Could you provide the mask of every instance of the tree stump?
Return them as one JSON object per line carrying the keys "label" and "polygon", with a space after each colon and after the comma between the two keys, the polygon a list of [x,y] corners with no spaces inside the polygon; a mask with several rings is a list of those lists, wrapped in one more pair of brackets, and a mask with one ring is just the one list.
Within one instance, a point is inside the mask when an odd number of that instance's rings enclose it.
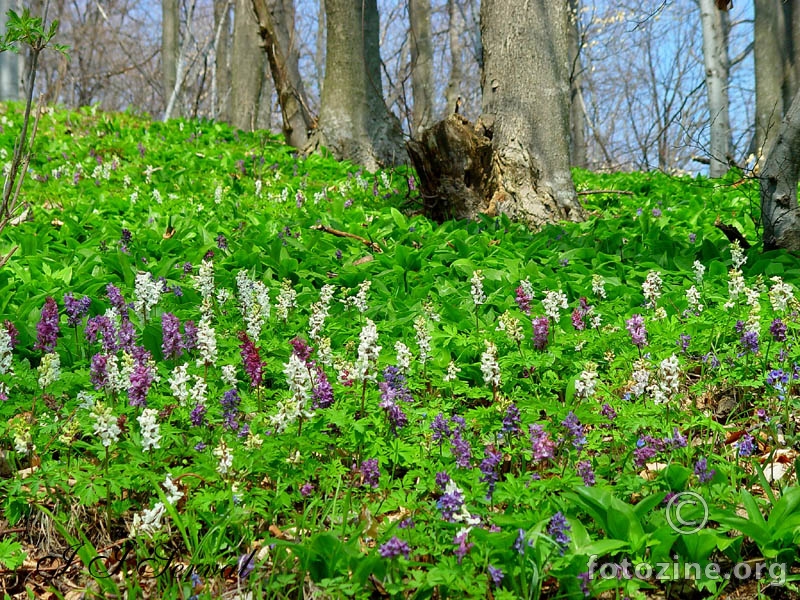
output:
{"label": "tree stump", "polygon": [[458,114],[452,114],[423,132],[421,139],[407,142],[407,149],[412,163],[420,180],[420,191],[423,201],[423,211],[426,216],[438,222],[453,218],[460,219],[473,218],[480,212],[494,214],[493,199],[495,188],[492,175],[493,163],[493,151],[491,137],[491,126],[480,123],[476,126]]}

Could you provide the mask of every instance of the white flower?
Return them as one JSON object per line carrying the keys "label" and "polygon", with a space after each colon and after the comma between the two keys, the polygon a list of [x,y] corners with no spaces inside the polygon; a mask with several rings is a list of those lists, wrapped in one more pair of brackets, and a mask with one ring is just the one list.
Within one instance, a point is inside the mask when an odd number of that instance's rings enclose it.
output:
{"label": "white flower", "polygon": [[362,314],[368,310],[367,297],[371,284],[371,280],[364,280],[359,286],[358,292],[353,296],[342,301],[346,304],[354,306]]}
{"label": "white flower", "polygon": [[11,338],[5,326],[0,323],[0,375],[8,373],[13,375],[12,350]]}
{"label": "white flower", "polygon": [[168,380],[172,394],[178,401],[180,405],[184,406],[189,396],[188,385],[189,377],[187,371],[188,365],[184,363],[175,367],[170,375]]}
{"label": "white flower", "polygon": [[281,285],[276,302],[276,314],[279,319],[286,322],[288,318],[289,311],[297,306],[296,300],[297,292],[293,289],[291,281],[286,278],[281,284]]}
{"label": "white flower", "polygon": [[602,299],[606,299],[607,295],[605,289],[605,282],[602,276],[596,273],[592,277],[592,291],[595,296]]}
{"label": "white flower", "polygon": [[587,362],[584,369],[581,373],[580,377],[575,381],[575,396],[579,398],[588,398],[594,395],[596,391],[597,380],[598,376],[596,363],[591,362]]}
{"label": "white flower", "polygon": [[329,337],[323,337],[317,339],[316,356],[317,360],[322,364],[328,366],[333,365],[333,359],[331,347],[331,341]]}
{"label": "white flower", "polygon": [[413,357],[409,348],[401,341],[397,341],[394,346],[396,353],[396,364],[399,371],[404,374],[408,374],[410,368],[410,364]]}
{"label": "white flower", "polygon": [[430,356],[431,348],[431,336],[428,330],[427,321],[424,315],[419,315],[414,321],[414,325],[416,341],[419,349],[419,358],[420,364],[424,366]]}
{"label": "white flower", "polygon": [[297,401],[303,404],[310,398],[312,390],[313,384],[308,368],[304,361],[294,353],[289,356],[289,360],[284,366],[284,372],[289,390]]}
{"label": "white flower", "polygon": [[658,393],[654,393],[657,402],[663,398],[663,401],[667,401],[676,395],[679,389],[680,381],[680,377],[679,362],[677,356],[674,354],[668,358],[661,361],[658,371]]}
{"label": "white flower", "polygon": [[222,201],[223,197],[223,189],[221,185],[217,185],[215,189],[214,196],[214,200],[215,204],[219,205]]}
{"label": "white flower", "polygon": [[740,246],[738,240],[734,240],[734,241],[730,246],[731,256],[733,268],[735,270],[739,270],[745,263],[747,259],[744,255],[744,250]]}
{"label": "white flower", "polygon": [[559,309],[568,309],[568,303],[566,295],[560,290],[556,291],[545,291],[545,297],[542,302],[546,315],[555,322],[558,322],[560,316]]}
{"label": "white flower", "polygon": [[95,401],[95,397],[93,393],[85,391],[79,391],[77,395],[77,399],[79,403],[78,408],[86,410],[90,410],[94,407]]}
{"label": "white flower", "polygon": [[693,312],[698,313],[702,312],[704,307],[700,302],[701,300],[700,294],[696,287],[693,284],[686,292],[686,297],[689,309]]}
{"label": "white flower", "polygon": [[163,286],[149,273],[139,271],[135,278],[135,287],[134,292],[135,296],[134,305],[134,312],[141,318],[146,320],[152,308],[158,303],[162,293]]}
{"label": "white flower", "polygon": [[478,306],[484,304],[486,300],[486,296],[484,292],[483,283],[484,278],[483,277],[481,269],[475,270],[471,279],[471,294],[475,305]]}
{"label": "white flower", "polygon": [[157,421],[158,411],[147,407],[137,419],[140,426],[142,441],[142,448],[145,453],[153,448],[160,448],[159,443],[161,438],[160,431],[160,426]]}
{"label": "white flower", "polygon": [[331,300],[335,290],[334,286],[327,284],[321,288],[319,301],[315,303],[311,306],[311,314],[309,318],[309,337],[316,341],[319,337],[326,318],[329,312]]}
{"label": "white flower", "polygon": [[60,358],[58,353],[52,352],[44,355],[38,368],[39,377],[37,382],[42,389],[45,389],[51,385],[60,378]]}
{"label": "white flower", "polygon": [[217,346],[215,330],[211,326],[208,316],[203,316],[200,320],[198,325],[197,340],[197,346],[200,356],[197,361],[197,366],[213,366],[217,359]]}
{"label": "white flower", "polygon": [[247,333],[254,342],[260,337],[264,325],[270,316],[271,306],[268,288],[261,282],[249,279],[245,271],[240,271],[236,277],[236,281],[241,314],[247,325]]}
{"label": "white flower", "polygon": [[746,288],[745,282],[741,271],[732,268],[729,272],[729,277],[728,288],[730,301],[725,304],[725,308],[732,308],[739,296],[745,292]]}
{"label": "white flower", "polygon": [[524,280],[520,281],[520,285],[525,295],[532,299],[535,295],[532,283],[531,284],[529,277]]}
{"label": "white flower", "polygon": [[499,365],[497,361],[497,349],[494,343],[485,339],[486,350],[481,354],[481,363],[480,367],[486,385],[494,389],[499,387],[501,382],[501,377]]}
{"label": "white flower", "polygon": [[693,264],[693,269],[695,277],[695,280],[698,285],[702,285],[703,281],[704,274],[706,270],[706,268],[699,260],[695,260]]}
{"label": "white flower", "polygon": [[196,404],[204,404],[207,400],[207,386],[205,380],[201,377],[195,374],[194,379],[194,385],[190,391],[189,394],[192,400]]}
{"label": "white flower", "polygon": [[215,289],[213,263],[209,260],[204,259],[200,264],[198,275],[193,277],[195,289],[199,292],[204,299],[209,299],[213,298]]}
{"label": "white flower", "polygon": [[162,204],[163,200],[161,193],[156,189],[152,189],[152,197],[154,201],[158,204]]}
{"label": "white flower", "polygon": [[165,480],[162,485],[163,485],[165,492],[167,496],[166,501],[171,505],[175,505],[184,495],[183,493],[173,482],[170,474],[167,474]]}
{"label": "white flower", "polygon": [[130,531],[130,537],[136,537],[140,535],[147,535],[151,536],[156,532],[162,528],[162,519],[165,513],[165,507],[163,503],[159,502],[151,509],[146,509],[140,514],[134,514],[133,521]]}
{"label": "white flower", "polygon": [[374,380],[376,375],[374,369],[378,359],[381,346],[377,346],[378,336],[377,328],[372,320],[366,318],[366,323],[361,331],[357,357],[355,364],[355,379],[359,381]]}
{"label": "white flower", "polygon": [[94,434],[100,436],[103,446],[108,447],[113,443],[118,441],[121,431],[117,423],[117,418],[113,415],[110,407],[106,406],[101,401],[94,405],[91,415],[94,420],[93,430]]}
{"label": "white flower", "polygon": [[233,365],[223,365],[221,368],[222,373],[221,374],[222,381],[229,387],[236,388],[238,384],[237,374],[236,373],[236,367]]}
{"label": "white flower", "polygon": [[661,295],[662,281],[658,272],[654,271],[649,271],[642,285],[642,289],[649,308],[654,308],[658,299]]}
{"label": "white flower", "polygon": [[461,373],[461,368],[457,366],[454,360],[451,360],[448,365],[446,373],[443,377],[443,381],[447,382],[451,382],[456,380],[460,371]]}
{"label": "white flower", "polygon": [[792,286],[784,282],[780,276],[774,276],[770,279],[775,283],[769,291],[769,297],[772,307],[775,312],[785,312],[788,308],[790,304],[794,299],[794,295]]}
{"label": "white flower", "polygon": [[213,450],[213,454],[218,460],[217,472],[221,475],[226,475],[232,466],[233,460],[233,455],[231,451],[227,446],[224,440],[221,440],[219,445]]}
{"label": "white flower", "polygon": [[499,318],[496,330],[505,331],[510,340],[518,345],[520,344],[524,337],[524,335],[520,321],[515,317],[511,315],[509,311],[505,311]]}
{"label": "white flower", "polygon": [[638,359],[634,364],[634,369],[632,373],[633,385],[630,392],[636,396],[642,396],[647,390],[650,378],[650,374],[649,367],[646,360],[642,359]]}
{"label": "white flower", "polygon": [[256,198],[260,198],[262,195],[262,191],[263,183],[261,179],[256,179],[254,185],[254,194]]}

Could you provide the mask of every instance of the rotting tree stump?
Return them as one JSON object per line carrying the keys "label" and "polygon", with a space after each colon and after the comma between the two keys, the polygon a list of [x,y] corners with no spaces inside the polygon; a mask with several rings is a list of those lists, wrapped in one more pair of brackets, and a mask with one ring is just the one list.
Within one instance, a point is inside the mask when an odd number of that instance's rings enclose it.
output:
{"label": "rotting tree stump", "polygon": [[491,136],[491,125],[480,121],[476,126],[458,114],[452,114],[445,119],[425,130],[420,139],[407,142],[408,153],[419,178],[424,214],[438,223],[448,219],[473,219],[480,213],[495,214],[494,210],[496,186],[493,174],[493,152]]}

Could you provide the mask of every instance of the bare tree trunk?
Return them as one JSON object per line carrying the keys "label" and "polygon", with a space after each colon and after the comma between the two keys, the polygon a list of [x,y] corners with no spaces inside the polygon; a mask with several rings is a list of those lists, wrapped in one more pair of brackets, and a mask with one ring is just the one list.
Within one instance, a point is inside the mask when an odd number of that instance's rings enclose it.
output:
{"label": "bare tree trunk", "polygon": [[[162,72],[164,91],[165,107],[169,104],[170,98],[176,85],[179,54],[179,37],[180,33],[179,4],[178,0],[162,0],[162,44],[161,48],[162,60]],[[166,119],[171,115],[165,115]]]}
{"label": "bare tree trunk", "polygon": [[318,142],[329,149],[338,159],[350,160],[372,170],[384,165],[400,163],[405,155],[399,121],[386,107],[383,98],[380,67],[378,14],[376,0],[326,0],[327,40],[327,55],[324,84],[322,92]]}
{"label": "bare tree trunk", "polygon": [[459,33],[463,30],[463,23],[459,17],[459,10],[457,4],[457,0],[447,0],[448,22],[448,35],[450,58],[450,71],[448,85],[446,91],[446,102],[445,117],[457,111],[459,99],[463,97],[461,89],[463,82],[464,75],[463,70],[462,47]]}
{"label": "bare tree trunk", "polygon": [[731,159],[731,129],[729,113],[729,97],[728,92],[730,64],[728,52],[728,32],[729,28],[728,13],[717,8],[714,0],[699,0],[703,39],[703,53],[710,122],[710,178],[722,177],[728,170]]}
{"label": "bare tree trunk", "polygon": [[[18,56],[10,52],[2,52],[0,55],[0,101],[15,100],[19,99],[19,82],[20,78],[19,69],[19,61]],[[5,35],[5,24],[7,19],[6,15],[8,10],[12,8],[12,2],[9,0],[0,0],[0,23],[3,23],[3,27],[0,33]]]}
{"label": "bare tree trunk", "polygon": [[259,39],[258,25],[250,0],[236,0],[234,10],[234,20],[231,65],[231,123],[234,127],[247,131],[252,131],[256,128],[259,111],[259,101],[265,73],[265,57],[259,46]]}
{"label": "bare tree trunk", "polygon": [[754,45],[756,96],[755,150],[761,164],[768,154],[775,139],[785,110],[783,89],[784,73],[784,61],[786,54],[786,42],[784,16],[779,0],[755,0],[755,18],[754,25],[755,41]]}
{"label": "bare tree trunk", "polygon": [[580,4],[579,0],[570,0],[569,7],[568,46],[570,65],[570,164],[575,167],[586,168],[588,164],[587,158],[586,125],[586,116],[582,93],[582,69],[581,52],[583,45],[579,19]]}
{"label": "bare tree trunk", "polygon": [[498,179],[494,201],[497,211],[535,227],[561,220],[583,220],[584,214],[577,198],[569,167],[569,71],[567,41],[568,12],[566,3],[543,0],[529,0],[524,3],[513,0],[483,0],[480,11],[483,48],[483,113],[481,120],[493,126],[494,161]]}
{"label": "bare tree trunk", "polygon": [[430,0],[409,0],[408,7],[409,11],[410,29],[411,74],[413,101],[412,126],[412,136],[417,137],[433,123],[433,93],[434,89],[433,66],[433,49],[431,35],[431,9]]}
{"label": "bare tree trunk", "polygon": [[231,83],[230,52],[231,37],[230,32],[230,16],[231,0],[214,0],[215,44],[214,79],[212,92],[213,100],[211,110],[212,117],[224,122],[230,121],[230,87]]}
{"label": "bare tree trunk", "polygon": [[798,204],[797,187],[800,180],[800,89],[794,98],[760,174],[761,195],[765,250],[782,248],[793,251],[800,251],[800,208]]}

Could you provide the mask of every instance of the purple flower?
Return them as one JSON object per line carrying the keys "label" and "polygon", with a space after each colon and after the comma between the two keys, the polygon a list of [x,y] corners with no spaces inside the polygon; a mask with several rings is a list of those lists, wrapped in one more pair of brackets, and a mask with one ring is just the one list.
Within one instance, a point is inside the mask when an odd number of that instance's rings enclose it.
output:
{"label": "purple flower", "polygon": [[738,453],[740,457],[747,457],[752,456],[756,452],[758,448],[755,442],[754,437],[746,433],[737,443]]}
{"label": "purple flower", "polygon": [[314,349],[303,339],[299,337],[296,337],[290,341],[290,343],[293,349],[293,353],[304,362],[307,364]]}
{"label": "purple flower", "polygon": [[715,470],[708,468],[707,461],[706,457],[701,457],[696,463],[694,469],[694,473],[698,478],[699,483],[705,483],[709,481],[713,478],[715,474]]}
{"label": "purple flower", "polygon": [[239,407],[241,400],[236,389],[229,389],[222,395],[221,404],[223,411],[223,415],[224,421],[223,426],[232,430],[236,430],[240,427],[237,419],[239,411]]}
{"label": "purple flower", "polygon": [[128,310],[128,306],[125,301],[119,289],[111,283],[106,286],[106,295],[113,307],[121,314],[127,314]]}
{"label": "purple flower", "polygon": [[361,466],[360,470],[362,477],[363,485],[367,485],[377,489],[379,486],[380,471],[377,459],[373,458],[364,461]]}
{"label": "purple flower", "polygon": [[129,379],[130,384],[128,390],[129,402],[130,406],[135,406],[146,407],[146,397],[150,387],[154,380],[154,376],[150,364],[150,354],[142,348],[138,353],[134,367]]}
{"label": "purple flower", "polygon": [[591,461],[587,460],[577,462],[576,467],[577,473],[583,480],[585,486],[590,487],[595,485],[595,475],[593,471]]}
{"label": "purple flower", "polygon": [[690,244],[694,244],[696,241],[697,237],[695,233],[690,233],[688,236],[688,240]]}
{"label": "purple flower", "polygon": [[534,347],[539,350],[543,350],[547,347],[549,339],[549,319],[545,316],[532,319],[532,325],[534,334],[533,339]]}
{"label": "purple flower", "polygon": [[501,569],[493,567],[492,565],[488,565],[488,573],[493,585],[496,587],[500,586],[504,577],[504,573]]}
{"label": "purple flower", "polygon": [[196,348],[197,344],[197,338],[198,330],[195,322],[191,320],[184,321],[184,349],[188,352]]}
{"label": "purple flower", "polygon": [[787,337],[787,328],[786,324],[782,322],[781,318],[777,318],[772,321],[769,329],[770,333],[775,341],[780,342],[786,341]]}
{"label": "purple flower", "polygon": [[393,559],[401,555],[408,559],[410,553],[410,549],[407,542],[395,536],[379,547],[379,555],[383,558]]}
{"label": "purple flower", "polygon": [[658,208],[653,208],[652,211],[652,215],[657,218],[661,216],[662,216],[662,211]]}
{"label": "purple flower", "polygon": [[766,379],[766,383],[776,389],[783,390],[783,384],[788,383],[789,377],[788,373],[786,373],[781,369],[772,369],[767,375]]}
{"label": "purple flower", "polygon": [[5,328],[10,339],[10,345],[13,350],[16,347],[19,341],[19,334],[18,330],[14,324],[9,320],[5,320],[3,324]]}
{"label": "purple flower", "polygon": [[529,435],[532,446],[533,456],[533,460],[537,462],[554,457],[555,444],[550,438],[549,434],[545,431],[541,425],[537,424],[529,425]]}
{"label": "purple flower", "polygon": [[333,389],[322,367],[316,366],[316,379],[315,384],[312,390],[313,407],[324,409],[330,407],[334,401]]}
{"label": "purple flower", "polygon": [[608,403],[604,403],[601,409],[601,414],[605,417],[610,421],[614,421],[616,419],[617,415],[616,411]]}
{"label": "purple flower", "polygon": [[172,359],[177,359],[183,352],[183,339],[180,332],[180,320],[174,315],[168,312],[164,312],[161,317],[162,333],[162,351],[165,358]]}
{"label": "purple flower", "polygon": [[468,540],[469,531],[465,530],[455,536],[452,543],[457,546],[454,552],[458,560],[458,563],[461,564],[462,560],[474,545],[474,543],[466,541]]}
{"label": "purple flower", "polygon": [[571,539],[567,534],[571,529],[564,515],[559,511],[553,515],[549,522],[547,530],[549,536],[551,536],[560,547],[561,554],[563,555],[566,546],[570,543]]}
{"label": "purple flower", "polygon": [[255,556],[256,550],[247,554],[242,554],[239,558],[237,564],[237,574],[240,582],[246,580],[254,569],[255,565]]}
{"label": "purple flower", "polygon": [[571,410],[565,419],[561,423],[572,437],[572,443],[574,447],[580,451],[585,445],[587,441],[585,435],[584,429],[577,417]]}
{"label": "purple flower", "polygon": [[222,250],[227,250],[228,246],[226,238],[223,234],[219,234],[216,239],[216,241],[218,248]]}
{"label": "purple flower", "polygon": [[441,412],[435,416],[430,428],[433,432],[433,437],[432,435],[433,442],[438,443],[441,447],[441,445],[445,439],[449,439],[451,432],[447,421]]}
{"label": "purple flower", "polygon": [[435,482],[439,489],[444,490],[451,479],[447,473],[442,471],[436,473],[435,478]]}
{"label": "purple flower", "polygon": [[205,416],[207,409],[205,405],[198,403],[190,413],[190,421],[193,426],[198,427],[202,426],[204,422]]}
{"label": "purple flower", "polygon": [[84,332],[87,339],[92,343],[97,342],[98,336],[102,336],[102,344],[103,348],[106,353],[115,354],[118,349],[117,334],[116,329],[110,318],[104,315],[98,315],[88,319]]}
{"label": "purple flower", "polygon": [[100,353],[98,353],[92,356],[90,364],[90,380],[96,390],[100,390],[109,384],[107,369],[107,356]]}
{"label": "purple flower", "polygon": [[644,318],[638,314],[634,314],[630,319],[626,321],[626,327],[631,336],[632,344],[641,349],[647,342],[646,340],[647,332],[644,325]]}
{"label": "purple flower", "polygon": [[515,300],[520,310],[526,314],[530,316],[531,308],[532,297],[526,293],[524,288],[520,285],[516,290],[516,296]]}
{"label": "purple flower", "polygon": [[520,429],[519,425],[520,421],[520,413],[516,405],[512,403],[507,408],[502,423],[502,432],[514,434],[519,433]]}
{"label": "purple flower", "polygon": [[[639,467],[643,466],[657,455],[658,451],[656,448],[648,445],[642,445],[633,452],[635,466]],[[641,438],[638,443],[644,444],[645,443]]]}
{"label": "purple flower", "polygon": [[470,468],[471,464],[471,447],[468,441],[463,438],[460,430],[457,430],[453,436],[451,443],[451,452],[456,461],[457,465],[462,468]]}
{"label": "purple flower", "polygon": [[691,339],[690,335],[682,333],[679,337],[679,340],[676,342],[678,346],[680,346],[682,352],[685,353],[687,352]]}
{"label": "purple flower", "polygon": [[437,508],[441,511],[443,519],[452,522],[454,521],[454,515],[460,512],[464,503],[464,497],[461,491],[457,487],[451,491],[443,493],[437,501]]}
{"label": "purple flower", "polygon": [[409,517],[402,520],[398,523],[398,528],[401,529],[413,529],[415,526],[414,520]]}
{"label": "purple flower", "polygon": [[55,349],[59,332],[59,321],[58,308],[56,302],[53,298],[48,296],[42,309],[40,321],[37,324],[37,341],[34,347],[35,350],[42,350],[46,353],[52,353]]}
{"label": "purple flower", "polygon": [[121,316],[118,333],[119,347],[129,352],[134,352],[135,342],[135,330],[133,324],[129,318],[127,312]]}
{"label": "purple flower", "polygon": [[[590,583],[592,579],[591,572],[587,571],[578,574],[577,576],[580,585],[581,591],[585,597],[589,597],[591,594],[589,587],[589,583]],[[689,235],[694,235],[693,233]]]}
{"label": "purple flower", "polygon": [[749,351],[754,354],[757,354],[759,350],[759,339],[758,332],[752,331],[745,331],[742,335],[740,341],[741,345],[745,351]]}
{"label": "purple flower", "polygon": [[481,472],[480,481],[489,483],[487,498],[491,498],[496,484],[499,479],[498,467],[502,461],[504,455],[492,446],[488,446],[485,450],[485,457],[481,462],[479,468]]}
{"label": "purple flower", "polygon": [[583,311],[579,308],[575,308],[572,314],[571,318],[573,326],[576,330],[580,331],[585,330],[586,326],[584,322],[584,315]]}
{"label": "purple flower", "polygon": [[392,433],[396,435],[397,434],[397,430],[403,428],[408,422],[407,416],[399,405],[393,402],[387,403],[382,402],[380,405],[384,410],[388,420]]}
{"label": "purple flower", "polygon": [[311,482],[307,482],[301,486],[300,491],[301,496],[305,498],[309,496],[314,492],[314,486]]}
{"label": "purple flower", "polygon": [[80,300],[76,300],[71,293],[66,293],[64,296],[65,311],[68,318],[68,325],[71,327],[77,327],[81,322],[83,318],[88,312],[92,300],[88,296],[83,296]]}
{"label": "purple flower", "polygon": [[253,389],[258,388],[262,382],[262,370],[263,364],[260,357],[259,350],[245,331],[240,331],[238,337],[241,342],[240,346],[240,351],[245,371],[249,378]]}
{"label": "purple flower", "polygon": [[526,541],[526,532],[523,528],[519,528],[517,537],[513,543],[513,547],[519,554],[524,555],[526,546],[532,546],[532,541]]}

